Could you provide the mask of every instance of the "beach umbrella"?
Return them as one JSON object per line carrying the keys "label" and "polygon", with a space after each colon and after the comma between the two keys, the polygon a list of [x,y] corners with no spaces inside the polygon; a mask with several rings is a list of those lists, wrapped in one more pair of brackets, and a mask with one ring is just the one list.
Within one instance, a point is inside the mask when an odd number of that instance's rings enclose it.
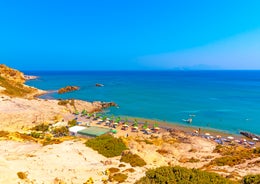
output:
{"label": "beach umbrella", "polygon": [[138,129],[138,127],[136,126],[134,126],[133,129]]}
{"label": "beach umbrella", "polygon": [[123,127],[128,127],[130,125],[126,124],[123,124]]}
{"label": "beach umbrella", "polygon": [[258,138],[253,138],[252,140],[256,141],[260,140]]}
{"label": "beach umbrella", "polygon": [[114,115],[111,115],[110,118],[111,121],[114,121],[115,117]]}
{"label": "beach umbrella", "polygon": [[103,121],[107,120],[107,116],[103,116],[102,118],[102,122]]}
{"label": "beach umbrella", "polygon": [[86,115],[87,112],[84,108],[81,113],[82,115]]}
{"label": "beach umbrella", "polygon": [[149,128],[148,127],[148,122],[146,120],[142,128],[145,129]]}
{"label": "beach umbrella", "polygon": [[126,116],[125,119],[124,123],[127,123],[128,122],[128,118]]}
{"label": "beach umbrella", "polygon": [[156,121],[153,126],[154,130],[157,126],[158,128],[158,123]]}
{"label": "beach umbrella", "polygon": [[210,136],[210,133],[205,133],[206,136]]}
{"label": "beach umbrella", "polygon": [[161,129],[158,127],[153,128],[156,130],[157,130]]}
{"label": "beach umbrella", "polygon": [[135,127],[138,127],[138,122],[135,118],[133,125],[131,126]]}
{"label": "beach umbrella", "polygon": [[145,131],[150,131],[150,128],[146,128]]}
{"label": "beach umbrella", "polygon": [[221,136],[219,135],[215,136],[218,138],[221,138]]}
{"label": "beach umbrella", "polygon": [[117,123],[119,123],[121,119],[120,117],[117,117],[115,121]]}
{"label": "beach umbrella", "polygon": [[117,134],[117,130],[116,129],[112,129],[111,132],[115,134],[116,132]]}

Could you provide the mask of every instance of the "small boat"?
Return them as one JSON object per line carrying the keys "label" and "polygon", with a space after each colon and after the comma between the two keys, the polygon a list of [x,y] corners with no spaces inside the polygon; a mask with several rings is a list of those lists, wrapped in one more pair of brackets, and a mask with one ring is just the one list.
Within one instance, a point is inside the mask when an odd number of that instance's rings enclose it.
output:
{"label": "small boat", "polygon": [[96,83],[95,86],[98,87],[103,87],[105,85],[98,83]]}
{"label": "small boat", "polygon": [[188,123],[192,123],[192,118],[188,118],[187,120],[185,119],[183,119],[181,120]]}

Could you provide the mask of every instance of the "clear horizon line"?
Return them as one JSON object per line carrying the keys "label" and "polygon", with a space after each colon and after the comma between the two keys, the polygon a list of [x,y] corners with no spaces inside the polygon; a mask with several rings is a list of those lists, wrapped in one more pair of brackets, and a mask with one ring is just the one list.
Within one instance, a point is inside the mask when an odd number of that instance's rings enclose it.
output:
{"label": "clear horizon line", "polygon": [[96,69],[90,70],[89,69],[83,70],[73,70],[75,69],[69,70],[42,70],[37,69],[33,70],[21,70],[19,71],[28,72],[90,72],[103,71],[116,72],[120,72],[129,71],[129,72],[133,71],[138,72],[138,71],[142,72],[157,71],[260,71],[260,69],[129,69],[131,70],[125,69],[116,70],[114,69],[102,69],[94,70]]}

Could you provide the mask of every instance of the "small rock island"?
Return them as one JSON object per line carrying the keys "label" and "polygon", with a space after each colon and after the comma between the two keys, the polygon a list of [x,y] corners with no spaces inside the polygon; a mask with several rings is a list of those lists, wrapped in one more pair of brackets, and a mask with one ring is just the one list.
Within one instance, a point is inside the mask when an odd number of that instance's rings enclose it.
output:
{"label": "small rock island", "polygon": [[79,87],[77,86],[67,86],[58,90],[58,94],[61,94],[73,91],[79,90]]}

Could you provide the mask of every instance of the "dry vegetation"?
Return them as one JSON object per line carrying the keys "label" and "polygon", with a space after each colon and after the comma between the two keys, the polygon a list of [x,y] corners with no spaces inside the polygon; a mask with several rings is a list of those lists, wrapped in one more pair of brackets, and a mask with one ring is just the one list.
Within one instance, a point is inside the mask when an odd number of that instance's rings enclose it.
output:
{"label": "dry vegetation", "polygon": [[233,146],[227,147],[229,146],[224,146],[218,145],[214,151],[215,152],[220,153],[222,156],[213,160],[207,165],[208,167],[215,166],[226,166],[224,165],[233,166],[238,165],[244,163],[248,160],[252,160],[251,159],[260,157],[260,148],[251,149],[242,147],[240,146]]}

